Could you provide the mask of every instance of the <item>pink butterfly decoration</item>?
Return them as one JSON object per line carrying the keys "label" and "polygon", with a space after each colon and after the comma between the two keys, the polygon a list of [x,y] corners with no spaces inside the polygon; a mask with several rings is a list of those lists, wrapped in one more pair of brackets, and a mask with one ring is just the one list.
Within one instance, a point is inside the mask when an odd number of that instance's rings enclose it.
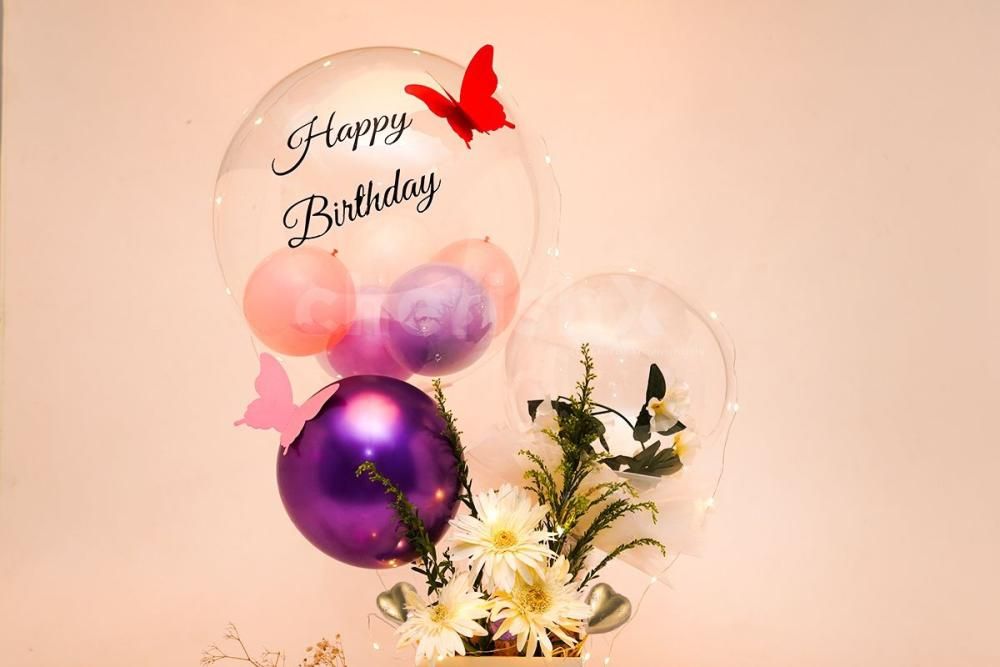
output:
{"label": "pink butterfly decoration", "polygon": [[291,384],[287,374],[280,362],[270,354],[262,353],[260,357],[260,371],[255,381],[255,388],[259,397],[251,402],[245,412],[244,417],[233,424],[237,426],[245,424],[256,429],[274,429],[280,433],[280,443],[285,453],[304,428],[306,422],[315,417],[326,402],[340,387],[336,384],[331,384],[316,393],[299,406],[294,404]]}

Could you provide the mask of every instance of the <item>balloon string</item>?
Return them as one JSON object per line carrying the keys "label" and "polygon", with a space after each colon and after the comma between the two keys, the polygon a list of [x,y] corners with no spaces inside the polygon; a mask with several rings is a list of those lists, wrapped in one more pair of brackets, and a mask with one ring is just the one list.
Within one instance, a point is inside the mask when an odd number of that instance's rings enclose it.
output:
{"label": "balloon string", "polygon": [[608,648],[608,654],[605,663],[610,662],[618,637],[632,624],[638,615],[649,592],[659,580],[673,565],[679,559],[679,555],[674,555],[671,560],[658,575],[654,580],[647,584],[640,596],[631,619],[627,623],[614,633]]}
{"label": "balloon string", "polygon": [[[668,586],[662,579],[666,574],[680,558],[680,554],[676,554],[672,558],[658,575],[652,578],[646,586],[640,596],[631,619],[613,635],[608,648],[605,664],[610,664],[615,644],[618,638],[629,626],[636,619],[649,592],[658,582]],[[729,445],[729,438],[734,420],[734,416],[728,419],[723,432],[719,471],[709,498],[712,504],[706,504],[704,508],[706,512],[714,505],[714,500],[720,490],[725,471],[727,450]],[[730,351],[732,356],[731,361],[732,381],[735,385],[736,375],[736,353],[735,346],[730,345]],[[735,396],[726,396],[732,401],[725,407],[735,413],[738,409]],[[720,321],[716,324],[725,331]]]}

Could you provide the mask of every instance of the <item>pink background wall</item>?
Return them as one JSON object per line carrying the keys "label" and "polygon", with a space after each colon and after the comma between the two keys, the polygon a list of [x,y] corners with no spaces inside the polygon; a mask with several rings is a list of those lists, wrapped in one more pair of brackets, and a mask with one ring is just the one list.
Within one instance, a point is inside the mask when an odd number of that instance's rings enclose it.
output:
{"label": "pink background wall", "polygon": [[[997,665],[1000,542],[997,413],[1000,235],[1000,4],[992,2],[560,2],[110,1],[8,0],[4,30],[3,148],[5,315],[0,473],[0,654],[4,665],[190,666],[230,619],[251,639],[296,651],[323,633],[343,632],[356,666],[380,664],[366,652],[364,622],[373,582],[309,549],[286,519],[274,490],[272,437],[231,429],[255,368],[244,325],[223,291],[211,244],[210,200],[217,165],[242,112],[286,72],[327,53],[372,44],[411,45],[463,60],[487,39],[496,44],[501,74],[548,140],[564,196],[562,253],[568,270],[587,270],[595,261],[663,266],[669,278],[723,317],[738,345],[742,404],[706,558],[682,562],[623,638],[617,665]],[[462,384],[481,393],[455,395],[455,407],[473,432],[503,417],[496,362]]]}

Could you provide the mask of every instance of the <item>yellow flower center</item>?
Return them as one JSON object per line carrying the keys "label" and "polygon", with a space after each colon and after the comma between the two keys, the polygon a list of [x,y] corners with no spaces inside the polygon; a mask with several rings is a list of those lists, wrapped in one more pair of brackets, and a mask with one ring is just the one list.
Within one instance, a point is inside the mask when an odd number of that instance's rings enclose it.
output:
{"label": "yellow flower center", "polygon": [[493,541],[495,547],[502,549],[509,548],[515,546],[518,542],[516,535],[512,532],[508,530],[500,530],[494,534]]}
{"label": "yellow flower center", "polygon": [[552,602],[551,596],[544,588],[537,586],[529,586],[520,589],[515,592],[515,602],[525,611],[529,613],[544,613],[550,606]]}
{"label": "yellow flower center", "polygon": [[448,619],[450,615],[449,609],[441,604],[439,604],[431,608],[430,613],[430,619],[435,623],[441,623]]}

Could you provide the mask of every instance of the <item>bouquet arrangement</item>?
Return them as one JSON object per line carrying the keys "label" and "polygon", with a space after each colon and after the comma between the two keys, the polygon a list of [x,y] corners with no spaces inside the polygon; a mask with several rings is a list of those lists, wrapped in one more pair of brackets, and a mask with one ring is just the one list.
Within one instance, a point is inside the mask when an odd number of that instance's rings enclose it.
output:
{"label": "bouquet arrangement", "polygon": [[[419,514],[400,489],[368,460],[356,472],[383,486],[390,503],[418,557],[412,568],[426,580],[426,594],[402,583],[384,595],[401,597],[402,609],[395,609],[400,646],[415,645],[417,663],[461,656],[571,657],[580,655],[594,619],[597,604],[615,595],[607,584],[594,585],[607,564],[629,550],[647,548],[667,556],[662,542],[637,534],[602,555],[595,553],[595,538],[625,517],[644,516],[655,523],[658,509],[653,502],[641,501],[628,478],[607,472],[624,468],[641,474],[662,475],[677,471],[683,465],[685,441],[675,436],[685,430],[676,413],[677,404],[686,398],[676,391],[671,395],[654,366],[650,373],[650,396],[636,423],[591,399],[596,375],[588,345],[581,346],[583,375],[572,395],[529,404],[538,432],[558,455],[554,458],[528,448],[518,453],[528,462],[522,486],[509,484],[475,493],[455,417],[448,408],[439,382],[434,383],[435,397],[455,459],[464,514],[452,520],[447,548],[439,552]],[[635,456],[611,456],[604,438],[605,426],[599,417],[611,410],[630,423],[641,449]],[[653,432],[675,437],[667,448],[657,442],[646,446]],[[604,625],[610,630],[628,621],[628,608],[623,615]]]}
{"label": "bouquet arrangement", "polygon": [[[724,400],[731,400],[732,351],[709,322],[665,286],[631,272],[590,275],[524,310],[522,289],[542,287],[537,267],[557,256],[557,192],[545,148],[502,93],[491,45],[483,45],[465,68],[422,50],[385,48],[352,50],[314,62],[286,77],[260,100],[232,140],[219,171],[214,201],[215,242],[220,266],[261,351],[254,397],[235,425],[278,433],[277,491],[289,518],[305,539],[329,557],[357,568],[384,569],[410,565],[426,582],[426,592],[403,582],[377,596],[381,613],[398,623],[399,644],[416,647],[417,662],[500,656],[500,660],[562,657],[582,663],[587,636],[619,628],[632,614],[629,601],[599,580],[616,558],[649,574],[661,572],[666,550],[691,552],[685,538],[696,518],[693,486],[659,483],[687,466],[700,447],[687,418],[688,390],[651,364],[643,403],[624,413],[594,400],[595,365],[588,345],[581,347],[583,376],[569,394],[538,399],[535,389],[562,380],[581,340],[593,340],[598,359],[613,342],[617,375],[644,374],[650,349],[677,360],[677,371],[697,382],[722,375]],[[474,490],[460,432],[440,387],[425,393],[427,378],[463,374],[495,350],[508,326],[507,346],[536,377],[511,384],[510,396],[533,420],[528,446],[484,451],[502,461],[482,469],[490,488]],[[236,656],[214,647],[204,655],[206,663],[235,659],[260,667],[283,667],[284,654],[269,652],[252,659],[234,629],[227,645],[240,647]],[[302,664],[343,666],[339,644],[317,644]],[[356,197],[316,185],[357,182]],[[333,380],[315,390],[316,361]],[[392,214],[372,226],[346,224],[386,213]]]}

